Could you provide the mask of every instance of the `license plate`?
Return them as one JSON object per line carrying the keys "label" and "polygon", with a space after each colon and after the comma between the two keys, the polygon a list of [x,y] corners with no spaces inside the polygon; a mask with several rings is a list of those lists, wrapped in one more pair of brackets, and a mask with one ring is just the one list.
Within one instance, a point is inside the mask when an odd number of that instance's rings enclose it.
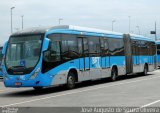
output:
{"label": "license plate", "polygon": [[20,82],[15,82],[15,86],[21,86],[23,84]]}

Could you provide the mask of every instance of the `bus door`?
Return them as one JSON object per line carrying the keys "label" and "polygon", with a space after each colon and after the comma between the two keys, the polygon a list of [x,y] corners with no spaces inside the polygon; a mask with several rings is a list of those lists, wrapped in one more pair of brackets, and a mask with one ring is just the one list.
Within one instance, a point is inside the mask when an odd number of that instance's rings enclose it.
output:
{"label": "bus door", "polygon": [[140,64],[139,61],[139,46],[137,41],[135,40],[133,40],[132,43],[133,55],[132,60],[133,58],[133,65],[134,67]]}
{"label": "bus door", "polygon": [[124,34],[123,38],[124,42],[125,56],[125,60],[126,64],[125,62],[126,66],[126,74],[132,73],[133,72],[133,68],[132,55],[131,41],[130,35],[126,34]]}
{"label": "bus door", "polygon": [[101,45],[100,43],[101,47],[101,57],[102,55],[101,60],[101,65],[102,69],[110,68],[109,67],[110,65],[109,62],[110,64],[109,59],[108,51],[109,53],[108,47],[109,49],[108,44],[108,43],[107,39],[103,38],[101,38],[100,41]]}
{"label": "bus door", "polygon": [[149,60],[151,61],[149,61],[152,66],[153,64],[153,58],[154,60],[153,55],[153,47],[152,43],[150,43],[149,54],[150,54],[149,57],[150,57]]}
{"label": "bus door", "polygon": [[90,79],[89,75],[90,65],[89,66],[90,62],[89,53],[88,42],[87,38],[83,37],[78,37],[78,45],[79,53],[81,54],[81,58],[79,60],[79,69],[83,74],[84,78],[83,76],[83,80],[85,80]]}
{"label": "bus door", "polygon": [[141,49],[140,45],[140,41],[135,40],[135,50],[134,61],[135,59],[134,66],[134,72],[141,72],[140,58],[140,47]]}
{"label": "bus door", "polygon": [[153,48],[153,52],[152,50],[154,57],[154,69],[158,68],[157,67],[157,54],[156,56],[157,52],[156,54],[157,51],[156,44],[152,45],[155,46]]}
{"label": "bus door", "polygon": [[136,46],[136,65],[139,66],[140,64],[140,50],[141,46],[140,48],[140,42],[137,41],[136,44],[137,48]]}

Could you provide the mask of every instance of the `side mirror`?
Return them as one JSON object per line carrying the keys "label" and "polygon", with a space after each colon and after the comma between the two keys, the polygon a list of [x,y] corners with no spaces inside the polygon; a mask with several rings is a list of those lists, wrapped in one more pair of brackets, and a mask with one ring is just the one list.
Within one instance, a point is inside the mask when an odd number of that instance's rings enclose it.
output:
{"label": "side mirror", "polygon": [[6,51],[8,43],[8,41],[6,42],[5,43],[2,50],[2,54],[4,55]]}
{"label": "side mirror", "polygon": [[43,50],[43,52],[47,50],[48,50],[49,47],[50,39],[45,38],[43,44],[42,52]]}

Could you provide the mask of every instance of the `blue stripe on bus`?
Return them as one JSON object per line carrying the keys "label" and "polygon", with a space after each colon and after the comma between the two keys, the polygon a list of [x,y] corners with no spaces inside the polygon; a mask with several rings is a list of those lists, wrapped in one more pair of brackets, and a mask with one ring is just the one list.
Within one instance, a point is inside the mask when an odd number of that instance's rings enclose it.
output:
{"label": "blue stripe on bus", "polygon": [[153,56],[132,56],[133,61],[133,65],[139,64],[143,64],[147,63],[150,64],[154,64],[155,60],[154,62],[156,56],[157,55]]}

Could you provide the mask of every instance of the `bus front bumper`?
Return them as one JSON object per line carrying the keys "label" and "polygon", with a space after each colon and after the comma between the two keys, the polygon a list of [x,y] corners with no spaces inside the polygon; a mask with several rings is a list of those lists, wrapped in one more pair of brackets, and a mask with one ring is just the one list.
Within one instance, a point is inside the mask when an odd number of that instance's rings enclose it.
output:
{"label": "bus front bumper", "polygon": [[43,76],[42,78],[42,76],[38,78],[25,80],[20,79],[20,77],[5,78],[4,79],[4,85],[7,87],[46,87],[50,86],[50,84],[52,80],[52,79],[46,76]]}

